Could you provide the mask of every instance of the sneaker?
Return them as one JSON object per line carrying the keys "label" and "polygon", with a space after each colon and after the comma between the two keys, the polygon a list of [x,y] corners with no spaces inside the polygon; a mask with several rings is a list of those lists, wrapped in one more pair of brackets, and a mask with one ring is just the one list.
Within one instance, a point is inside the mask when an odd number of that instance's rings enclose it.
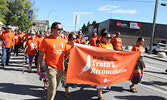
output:
{"label": "sneaker", "polygon": [[0,65],[3,67],[5,67],[5,64],[3,63]]}
{"label": "sneaker", "polygon": [[9,66],[8,62],[7,64],[6,62],[6,66]]}

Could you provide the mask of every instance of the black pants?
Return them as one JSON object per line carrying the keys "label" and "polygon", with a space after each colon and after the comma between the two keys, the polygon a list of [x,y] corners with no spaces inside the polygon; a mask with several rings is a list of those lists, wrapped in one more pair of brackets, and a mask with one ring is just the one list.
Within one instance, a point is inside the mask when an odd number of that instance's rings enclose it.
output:
{"label": "black pants", "polygon": [[20,45],[15,45],[14,51],[14,55],[15,53],[18,57],[18,50],[20,47]]}
{"label": "black pants", "polygon": [[35,55],[35,66],[37,67],[38,58],[39,52],[38,50],[36,57]]}

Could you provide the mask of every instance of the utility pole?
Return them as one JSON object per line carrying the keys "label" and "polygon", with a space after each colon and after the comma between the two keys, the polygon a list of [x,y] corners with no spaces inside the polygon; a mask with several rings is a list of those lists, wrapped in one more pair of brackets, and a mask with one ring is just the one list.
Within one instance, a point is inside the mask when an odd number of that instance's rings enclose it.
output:
{"label": "utility pole", "polygon": [[152,52],[152,48],[153,42],[155,31],[156,20],[157,14],[158,4],[159,0],[156,0],[155,5],[154,13],[153,24],[152,33],[150,41],[151,39],[150,44],[150,46],[149,51],[150,49],[149,53],[151,56]]}
{"label": "utility pole", "polygon": [[76,32],[77,20],[77,16],[76,14],[75,21],[75,32]]}

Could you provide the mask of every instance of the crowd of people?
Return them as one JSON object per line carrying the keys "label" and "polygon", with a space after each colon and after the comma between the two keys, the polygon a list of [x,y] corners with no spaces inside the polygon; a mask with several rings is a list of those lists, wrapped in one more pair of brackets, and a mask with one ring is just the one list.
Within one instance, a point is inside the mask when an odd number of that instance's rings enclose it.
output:
{"label": "crowd of people", "polygon": [[[65,97],[70,98],[72,98],[69,91],[69,87],[73,88],[77,87],[77,84],[67,84],[65,83],[67,72],[70,54],[70,50],[74,47],[74,43],[78,43],[86,45],[94,46],[102,48],[114,50],[119,51],[123,51],[122,42],[121,38],[120,37],[120,32],[116,32],[116,36],[112,37],[112,35],[108,33],[106,29],[102,29],[99,35],[97,37],[97,33],[93,33],[88,42],[84,39],[82,35],[82,31],[77,32],[79,33],[71,32],[72,33],[64,32],[61,23],[57,22],[54,22],[51,27],[51,32],[49,33],[37,31],[34,30],[22,32],[21,30],[15,30],[13,33],[11,30],[11,26],[9,25],[5,31],[1,31],[1,35],[0,35],[2,42],[2,53],[1,66],[4,67],[8,65],[9,65],[9,61],[12,50],[14,51],[14,56],[18,56],[19,54],[19,48],[23,49],[25,52],[25,59],[29,59],[30,60],[26,63],[29,63],[29,67],[28,67],[30,72],[32,71],[32,67],[33,59],[35,59],[35,65],[37,68],[37,73],[39,76],[42,81],[43,79],[44,85],[44,89],[48,89],[47,95],[47,99],[50,100],[54,100],[56,93],[57,87],[61,81],[62,85],[65,89]],[[140,53],[134,72],[134,74],[131,81],[132,83],[130,86],[130,90],[133,92],[137,92],[136,88],[134,86],[140,82],[142,78],[143,74],[143,68],[145,68],[145,65],[143,59],[144,53],[145,51],[143,47],[142,47],[144,40],[142,37],[139,37],[137,41],[135,46],[132,49],[132,51],[139,51]],[[99,85],[97,86],[96,86],[98,94],[97,93],[98,100],[104,100],[102,94],[103,89],[109,88],[112,86],[110,85]]]}

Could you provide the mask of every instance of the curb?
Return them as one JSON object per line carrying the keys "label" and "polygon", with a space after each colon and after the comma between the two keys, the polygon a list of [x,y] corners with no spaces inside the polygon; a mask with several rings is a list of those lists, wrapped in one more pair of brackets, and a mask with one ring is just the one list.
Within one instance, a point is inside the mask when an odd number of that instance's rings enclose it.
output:
{"label": "curb", "polygon": [[145,57],[158,60],[165,62],[167,62],[167,60],[165,60],[157,58],[147,56],[143,56]]}

